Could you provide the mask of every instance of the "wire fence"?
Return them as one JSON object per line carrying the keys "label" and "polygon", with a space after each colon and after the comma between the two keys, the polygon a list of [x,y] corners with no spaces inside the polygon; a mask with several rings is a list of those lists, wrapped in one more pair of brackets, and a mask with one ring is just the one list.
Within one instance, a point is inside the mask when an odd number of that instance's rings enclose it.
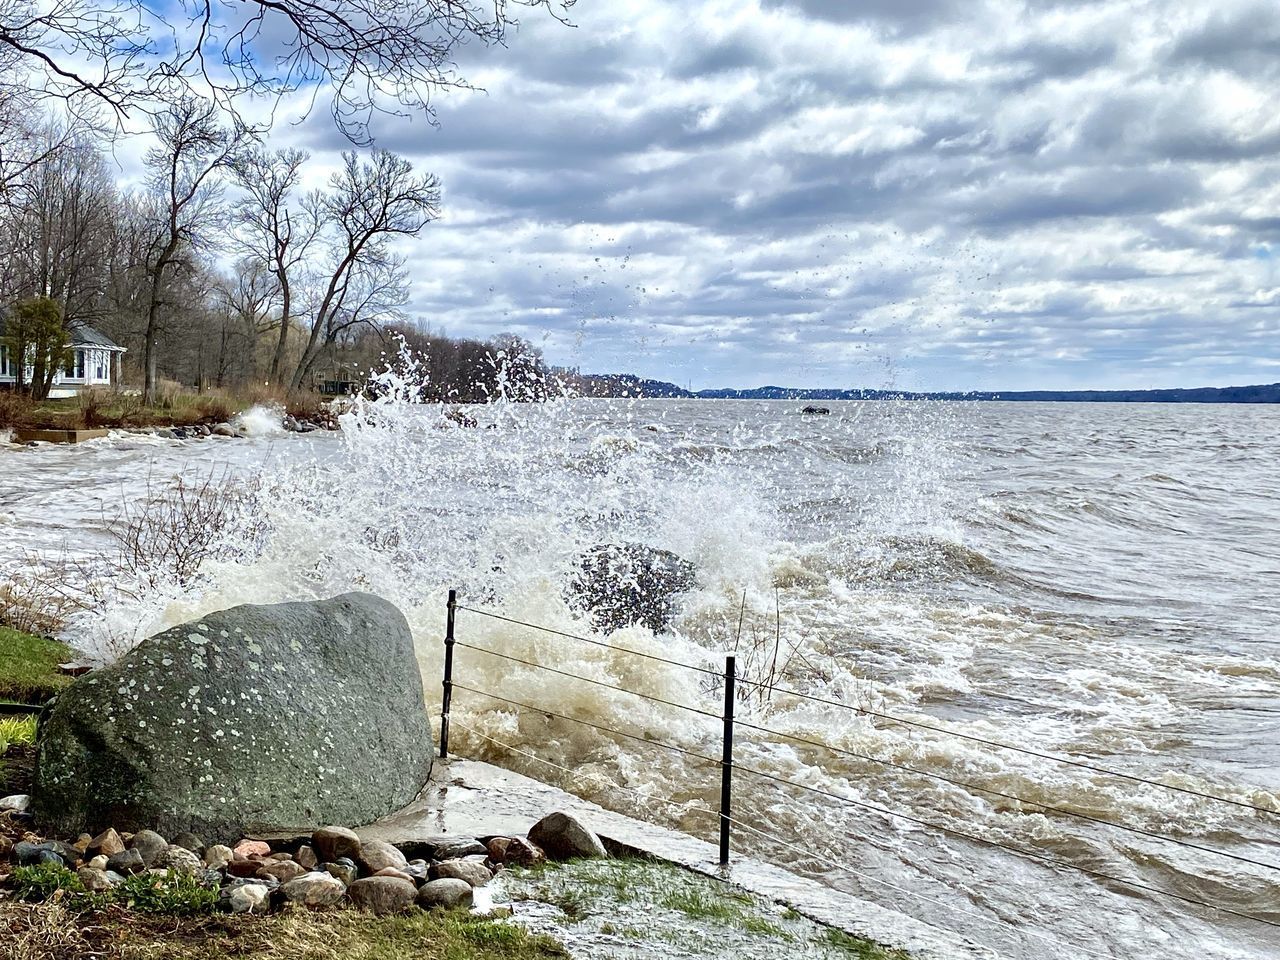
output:
{"label": "wire fence", "polygon": [[[845,757],[945,783],[1048,814],[1069,818],[1270,871],[1280,871],[1280,865],[1157,831],[1096,816],[964,779],[852,750],[735,717],[735,688],[766,688],[768,692],[852,712],[885,722],[930,732],[1089,771],[1098,775],[1193,797],[1267,817],[1280,817],[1280,811],[1241,800],[1104,767],[1087,759],[1057,755],[953,730],[940,724],[908,718],[783,687],[775,681],[764,684],[737,676],[735,656],[726,656],[724,672],[509,617],[496,612],[458,603],[456,591],[450,591],[447,605],[440,754],[448,757],[451,715],[455,689],[505,705],[518,714],[553,718],[678,754],[720,770],[719,810],[715,811],[637,791],[592,774],[586,777],[607,787],[683,811],[704,814],[718,823],[720,864],[730,863],[733,828],[768,839],[782,849],[796,850],[839,869],[848,869],[735,817],[732,809],[734,772],[922,827],[928,831],[1010,853],[1044,866],[1074,872],[1122,889],[1175,901],[1270,928],[1280,928],[1280,922],[1197,897],[1074,863],[1056,856],[979,835],[913,811],[897,810],[734,762],[734,736],[739,730],[762,734],[838,757]],[[551,710],[454,680],[454,651],[457,647],[714,720],[722,725],[720,758],[675,744]],[[724,691],[724,705],[721,714],[457,639],[457,612],[461,612],[659,663],[708,677]],[[965,911],[858,870],[857,879],[891,887],[898,892],[989,923],[1003,923],[996,918]],[[576,777],[578,772],[466,726],[468,732],[505,750]],[[1019,932],[1061,946],[1061,942],[1022,927]],[[1071,949],[1098,956],[1110,956],[1073,943]]]}

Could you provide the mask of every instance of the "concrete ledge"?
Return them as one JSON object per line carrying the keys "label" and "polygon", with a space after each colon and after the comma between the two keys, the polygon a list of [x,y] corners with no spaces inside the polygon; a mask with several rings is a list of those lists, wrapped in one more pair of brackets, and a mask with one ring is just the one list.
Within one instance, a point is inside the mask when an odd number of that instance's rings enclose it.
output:
{"label": "concrete ledge", "polygon": [[524,835],[537,820],[554,811],[571,812],[605,840],[610,848],[622,848],[649,855],[734,884],[746,890],[786,904],[811,919],[862,938],[907,951],[914,960],[999,960],[998,954],[961,936],[830,888],[761,861],[736,856],[728,868],[720,868],[715,845],[669,829],[631,819],[532,779],[483,762],[454,759],[436,760],[431,779],[421,798],[409,807],[356,831],[362,839],[406,843],[444,836],[478,837]]}
{"label": "concrete ledge", "polygon": [[14,429],[12,439],[16,442],[25,442],[38,441],[54,443],[65,443],[72,444],[108,436],[110,432],[106,429]]}

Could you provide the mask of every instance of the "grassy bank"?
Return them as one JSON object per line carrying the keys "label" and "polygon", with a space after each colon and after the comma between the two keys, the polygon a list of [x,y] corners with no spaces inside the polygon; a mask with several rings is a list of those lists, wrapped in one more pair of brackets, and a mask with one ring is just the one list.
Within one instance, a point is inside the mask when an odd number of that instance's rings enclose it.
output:
{"label": "grassy bank", "polygon": [[58,671],[59,665],[72,659],[72,651],[62,643],[0,626],[0,700],[39,705],[67,686],[72,679]]}
{"label": "grassy bank", "polygon": [[609,960],[666,956],[676,950],[687,960],[774,960],[778,957],[797,956],[827,960],[910,960],[908,955],[818,924],[791,910],[720,881],[694,873],[667,862],[638,859],[587,860],[507,871],[498,880],[499,899],[511,899],[516,921],[531,931],[546,933],[562,941],[579,960]]}
{"label": "grassy bank", "polygon": [[231,960],[250,956],[262,960],[423,960],[566,960],[569,955],[554,941],[512,925],[474,918],[466,914],[419,911],[401,916],[379,917],[352,910],[313,913],[299,910],[261,917],[219,915],[191,918],[145,916],[117,909],[78,915],[55,904],[28,905],[9,903],[0,905],[0,955],[11,960],[37,960],[89,956],[104,960]]}
{"label": "grassy bank", "polygon": [[38,402],[21,395],[0,391],[0,429],[111,429],[153,427],[183,427],[227,422],[251,406],[267,404],[279,407],[297,419],[318,421],[327,417],[324,398],[310,393],[291,394],[278,389],[260,387],[236,392],[217,391],[202,393],[176,388],[163,390],[154,404],[144,404],[139,395],[99,390],[89,391],[76,397]]}

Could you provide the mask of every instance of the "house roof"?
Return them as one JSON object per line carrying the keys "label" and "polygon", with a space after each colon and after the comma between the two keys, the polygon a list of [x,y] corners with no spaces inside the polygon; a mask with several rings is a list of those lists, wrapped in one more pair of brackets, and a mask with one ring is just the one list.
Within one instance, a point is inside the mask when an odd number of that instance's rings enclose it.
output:
{"label": "house roof", "polygon": [[70,338],[72,346],[85,346],[102,348],[124,352],[125,348],[121,347],[104,334],[92,327],[82,325],[70,330]]}
{"label": "house roof", "polygon": [[[103,333],[92,327],[81,324],[68,331],[70,345],[74,347],[93,347],[112,351],[127,352],[127,348],[121,347]],[[4,337],[6,330],[6,311],[0,306],[0,337]]]}

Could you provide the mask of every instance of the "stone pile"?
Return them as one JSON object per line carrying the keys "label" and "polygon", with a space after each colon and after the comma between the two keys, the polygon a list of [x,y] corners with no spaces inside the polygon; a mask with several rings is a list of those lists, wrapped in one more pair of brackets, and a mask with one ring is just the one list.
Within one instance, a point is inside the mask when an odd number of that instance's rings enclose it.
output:
{"label": "stone pile", "polygon": [[76,841],[12,842],[0,835],[0,886],[15,865],[59,864],[75,871],[86,891],[102,892],[124,882],[127,875],[149,872],[158,876],[188,875],[220,890],[219,908],[232,913],[264,913],[290,903],[314,909],[349,905],[378,914],[400,913],[414,908],[435,909],[470,908],[474,889],[486,884],[507,865],[534,866],[546,861],[609,856],[599,838],[573,816],[555,812],[535,824],[526,837],[438,837],[398,845],[380,840],[363,840],[352,830],[338,826],[321,827],[308,836],[279,842],[244,838],[233,846],[204,844],[193,834],[179,834],[170,840],[149,829],[127,834],[110,827],[93,837],[83,833]]}

